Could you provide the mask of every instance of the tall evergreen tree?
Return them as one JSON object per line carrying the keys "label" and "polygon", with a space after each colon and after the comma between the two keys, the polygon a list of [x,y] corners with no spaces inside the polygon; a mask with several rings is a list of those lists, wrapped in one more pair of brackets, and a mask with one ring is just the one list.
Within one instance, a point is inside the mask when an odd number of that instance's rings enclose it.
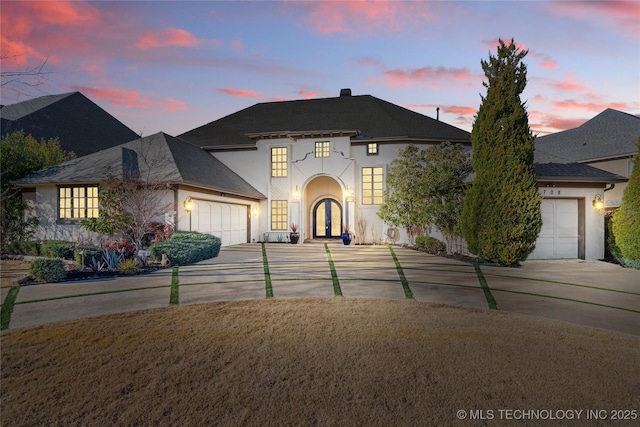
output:
{"label": "tall evergreen tree", "polygon": [[612,219],[613,227],[613,232],[616,244],[620,251],[622,257],[627,264],[640,268],[640,231],[640,137],[637,142],[638,151],[634,157],[634,166],[626,188],[625,188],[620,208],[616,210]]}
{"label": "tall evergreen tree", "polygon": [[473,185],[466,196],[462,217],[462,230],[470,251],[482,258],[504,265],[513,265],[524,259],[533,251],[541,226],[540,200],[535,179],[533,161],[535,139],[528,125],[528,117],[525,106],[519,97],[526,87],[526,66],[522,61],[528,52],[518,49],[513,40],[507,45],[500,39],[496,57],[490,54],[489,61],[482,60],[481,64],[487,81],[482,84],[488,89],[474,120],[471,138],[473,151],[472,165],[476,175]]}

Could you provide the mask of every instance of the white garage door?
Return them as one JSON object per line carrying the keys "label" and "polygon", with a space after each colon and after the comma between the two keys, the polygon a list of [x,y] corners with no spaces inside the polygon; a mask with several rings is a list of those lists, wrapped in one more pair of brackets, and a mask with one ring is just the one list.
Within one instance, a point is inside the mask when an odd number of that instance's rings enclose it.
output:
{"label": "white garage door", "polygon": [[214,202],[200,201],[194,201],[194,206],[191,213],[192,230],[213,235],[221,238],[221,242],[222,246],[226,246],[243,243],[247,243],[247,206]]}
{"label": "white garage door", "polygon": [[558,200],[551,200],[547,199],[541,201],[542,227],[539,236],[536,242],[536,247],[528,259],[554,259],[567,258],[574,259],[578,257],[578,202],[576,199]]}

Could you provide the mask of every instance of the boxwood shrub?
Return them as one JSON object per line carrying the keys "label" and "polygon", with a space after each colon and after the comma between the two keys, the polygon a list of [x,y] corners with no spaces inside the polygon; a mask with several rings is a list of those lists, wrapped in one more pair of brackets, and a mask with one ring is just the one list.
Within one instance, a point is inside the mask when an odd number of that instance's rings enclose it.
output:
{"label": "boxwood shrub", "polygon": [[418,249],[434,254],[438,254],[446,251],[446,247],[445,243],[433,237],[429,236],[418,236],[415,240],[415,245]]}
{"label": "boxwood shrub", "polygon": [[194,232],[175,232],[170,238],[162,242],[156,243],[149,247],[152,259],[160,261],[164,252],[173,265],[186,265],[218,256],[221,245],[221,239],[209,234]]}
{"label": "boxwood shrub", "polygon": [[40,248],[40,241],[12,241],[9,246],[8,250],[10,254],[18,255],[22,255],[37,256],[41,255]]}
{"label": "boxwood shrub", "polygon": [[70,260],[74,260],[74,252],[75,246],[74,242],[65,241],[57,240],[46,240],[41,242],[41,252],[42,256],[49,258],[62,258]]}
{"label": "boxwood shrub", "polygon": [[29,275],[36,281],[45,283],[62,281],[67,278],[67,273],[64,267],[64,264],[62,260],[58,258],[39,258],[32,262],[29,268]]}

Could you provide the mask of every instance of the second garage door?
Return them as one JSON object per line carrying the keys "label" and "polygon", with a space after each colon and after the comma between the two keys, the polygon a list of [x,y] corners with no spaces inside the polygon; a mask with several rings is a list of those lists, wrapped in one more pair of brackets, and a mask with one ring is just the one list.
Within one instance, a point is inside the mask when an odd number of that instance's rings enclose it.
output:
{"label": "second garage door", "polygon": [[194,201],[194,207],[191,213],[192,230],[213,235],[221,238],[222,246],[226,246],[243,243],[247,243],[247,206],[215,202],[199,201]]}
{"label": "second garage door", "polygon": [[578,224],[578,203],[577,199],[563,199],[553,200],[547,199],[541,201],[542,227],[539,236],[536,242],[536,247],[528,259],[559,259],[566,258],[573,259],[578,258],[578,243],[579,239]]}

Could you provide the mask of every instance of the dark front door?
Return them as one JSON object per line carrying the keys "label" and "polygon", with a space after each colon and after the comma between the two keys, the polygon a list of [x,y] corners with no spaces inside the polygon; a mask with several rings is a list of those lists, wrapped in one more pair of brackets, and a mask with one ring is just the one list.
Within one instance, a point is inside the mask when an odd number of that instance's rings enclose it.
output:
{"label": "dark front door", "polygon": [[342,212],[341,205],[336,201],[332,199],[323,199],[315,205],[313,214],[314,216],[314,227],[313,234],[314,238],[337,238],[341,237],[342,217]]}

